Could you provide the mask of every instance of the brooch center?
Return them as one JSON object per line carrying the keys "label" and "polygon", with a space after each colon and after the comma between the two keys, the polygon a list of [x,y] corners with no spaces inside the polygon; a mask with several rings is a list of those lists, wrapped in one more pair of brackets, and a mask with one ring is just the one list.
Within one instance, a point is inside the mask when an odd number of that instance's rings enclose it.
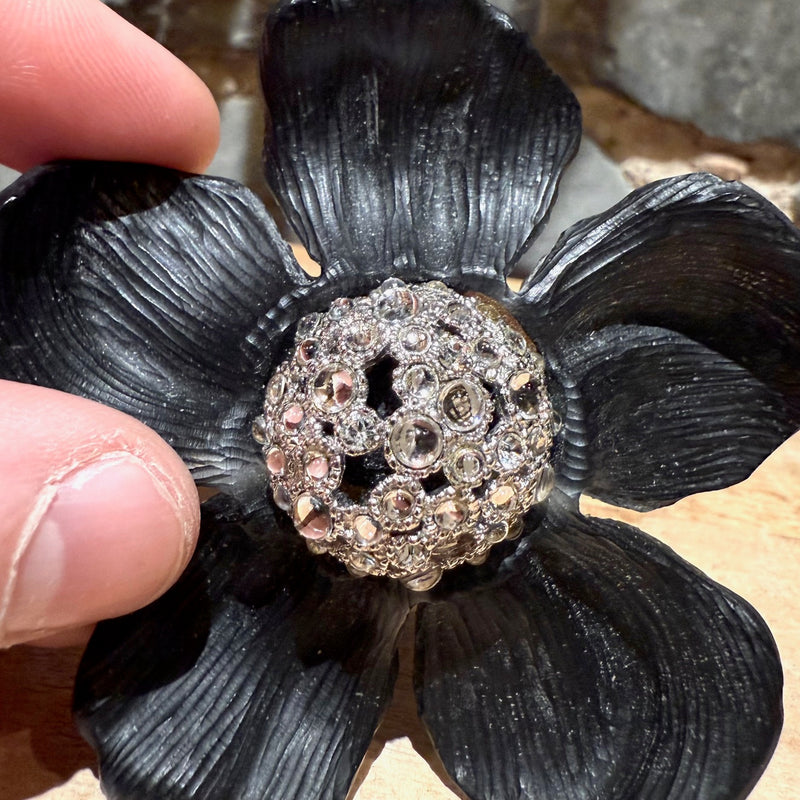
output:
{"label": "brooch center", "polygon": [[555,417],[545,385],[544,360],[535,345],[494,302],[481,296],[464,296],[436,281],[412,286],[391,278],[365,297],[336,299],[327,312],[308,315],[298,323],[293,351],[268,380],[263,415],[254,423],[254,435],[261,444],[275,504],[289,515],[313,552],[334,555],[355,575],[389,575],[417,591],[433,587],[445,570],[467,562],[480,564],[493,544],[518,535],[523,513],[546,498],[555,482],[550,460]]}

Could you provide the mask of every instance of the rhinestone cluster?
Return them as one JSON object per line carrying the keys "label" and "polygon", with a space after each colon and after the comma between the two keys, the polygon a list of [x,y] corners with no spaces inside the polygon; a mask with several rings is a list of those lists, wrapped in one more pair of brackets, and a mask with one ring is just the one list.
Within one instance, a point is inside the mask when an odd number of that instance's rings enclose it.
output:
{"label": "rhinestone cluster", "polygon": [[553,437],[554,415],[545,387],[543,359],[533,344],[489,298],[459,295],[438,281],[413,286],[391,278],[366,297],[336,299],[327,313],[306,315],[298,325],[293,353],[276,370],[267,384],[264,414],[254,422],[254,434],[261,444],[276,506],[287,512],[313,552],[333,554],[355,575],[388,575],[417,590],[432,588],[445,570],[466,562],[481,563],[491,546],[518,534],[521,514],[550,494],[554,480],[549,458]]}

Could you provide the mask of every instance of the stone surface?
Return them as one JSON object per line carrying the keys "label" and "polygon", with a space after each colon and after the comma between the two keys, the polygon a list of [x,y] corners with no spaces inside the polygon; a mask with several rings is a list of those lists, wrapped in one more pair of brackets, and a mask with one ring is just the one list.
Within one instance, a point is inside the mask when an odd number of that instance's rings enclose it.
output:
{"label": "stone surface", "polygon": [[595,143],[584,136],[577,155],[566,169],[558,190],[557,198],[546,224],[531,247],[523,257],[515,269],[514,277],[524,277],[552,249],[561,233],[569,227],[580,220],[604,211],[622,199],[631,189],[618,165],[606,156]]}
{"label": "stone surface", "polygon": [[0,190],[11,184],[20,174],[19,172],[10,168],[0,164]]}
{"label": "stone surface", "polygon": [[739,142],[770,138],[782,139],[800,145],[800,47],[800,4],[795,0],[673,0],[608,0],[605,28],[606,48],[599,71],[620,89],[658,113],[694,123],[707,134]]}

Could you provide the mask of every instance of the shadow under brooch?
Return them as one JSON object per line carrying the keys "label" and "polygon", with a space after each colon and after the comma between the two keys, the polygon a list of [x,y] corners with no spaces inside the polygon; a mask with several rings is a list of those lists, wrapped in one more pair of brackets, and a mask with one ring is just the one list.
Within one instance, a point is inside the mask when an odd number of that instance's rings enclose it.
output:
{"label": "shadow under brooch", "polygon": [[101,624],[84,656],[76,688],[77,721],[100,756],[102,785],[109,797],[142,800],[344,798],[393,690],[398,633],[413,606],[416,610],[415,684],[420,713],[450,774],[470,798],[617,800],[744,797],[764,769],[780,731],[782,674],[773,638],[755,610],[652,538],[625,524],[583,516],[577,505],[582,492],[640,511],[740,481],[797,428],[800,417],[800,235],[784,216],[751,189],[702,174],[669,179],[635,191],[615,208],[572,226],[516,293],[505,279],[540,228],[581,133],[577,102],[505,16],[478,0],[298,0],[283,3],[268,21],[261,72],[268,109],[266,168],[270,185],[322,274],[313,280],[301,269],[257,198],[234,182],[139,165],[79,162],[48,165],[22,177],[0,197],[0,376],[50,386],[111,405],[142,419],[173,445],[202,486],[213,487],[196,554],[181,580],[159,600],[137,613]]}

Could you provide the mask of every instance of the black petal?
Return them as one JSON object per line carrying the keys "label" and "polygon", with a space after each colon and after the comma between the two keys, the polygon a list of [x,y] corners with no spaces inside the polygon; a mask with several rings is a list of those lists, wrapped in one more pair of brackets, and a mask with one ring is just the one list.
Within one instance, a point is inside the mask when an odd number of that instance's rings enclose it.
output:
{"label": "black petal", "polygon": [[578,339],[611,324],[634,324],[660,327],[682,333],[748,369],[756,378],[784,397],[789,420],[800,424],[800,233],[778,210],[757,193],[737,183],[728,183],[709,175],[696,174],[659,182],[640,189],[606,214],[583,221],[566,232],[552,253],[530,278],[516,310],[530,329],[540,328],[545,339]]}
{"label": "black petal", "polygon": [[202,483],[227,484],[234,473],[241,482],[258,454],[248,432],[280,331],[264,316],[285,292],[306,280],[260,202],[247,190],[229,181],[183,174],[148,166],[76,162],[42,168],[23,177],[0,197],[0,377],[49,386],[98,400],[134,415],[158,431],[175,447]]}
{"label": "black petal", "polygon": [[283,4],[269,23],[262,66],[262,80],[268,108],[267,177],[308,250],[329,270],[425,277],[470,273],[504,276],[513,265],[550,206],[560,172],[576,149],[579,136],[579,111],[573,96],[530,47],[525,36],[511,27],[506,17],[479,0],[299,0]]}
{"label": "black petal", "polygon": [[418,619],[417,690],[421,712],[447,769],[472,799],[559,798],[563,800],[735,800],[745,796],[763,769],[775,745],[780,727],[782,674],[775,645],[763,621],[744,601],[711,581],[658,542],[629,526],[563,513],[531,533],[512,570],[480,590],[455,594],[422,608]]}
{"label": "black petal", "polygon": [[683,496],[727,486],[746,478],[763,459],[794,432],[795,424],[781,397],[738,364],[708,348],[675,332],[636,326],[610,326],[566,349],[562,363],[576,389],[577,400],[565,426],[562,475],[572,477],[581,489],[608,501],[643,510],[671,503]]}
{"label": "black petal", "polygon": [[395,638],[407,611],[404,598],[395,584],[323,575],[296,534],[279,531],[270,518],[254,533],[207,517],[198,551],[184,576],[166,596],[138,613],[100,625],[82,662],[77,682],[76,707],[80,729],[99,753],[102,785],[111,800],[263,800],[343,799],[389,699],[396,674]]}

